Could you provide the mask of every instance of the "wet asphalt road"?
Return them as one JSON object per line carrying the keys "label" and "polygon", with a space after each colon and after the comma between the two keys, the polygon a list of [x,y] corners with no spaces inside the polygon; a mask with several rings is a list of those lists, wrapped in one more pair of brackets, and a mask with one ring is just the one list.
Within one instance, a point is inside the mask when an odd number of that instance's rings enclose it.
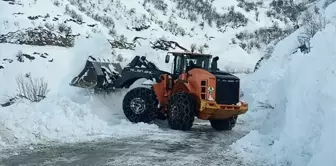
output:
{"label": "wet asphalt road", "polygon": [[[60,166],[139,166],[152,166],[156,165],[169,166],[192,165],[195,166],[216,165],[235,166],[242,165],[241,161],[236,157],[225,152],[230,144],[247,134],[247,131],[241,131],[238,123],[232,131],[217,132],[213,130],[207,122],[196,122],[192,130],[187,132],[175,131],[168,129],[162,132],[138,137],[130,137],[122,139],[108,139],[91,142],[72,144],[65,144],[54,146],[35,146],[32,148],[27,147],[19,150],[15,149],[15,154],[5,158],[0,158],[0,166],[37,166],[41,165]],[[13,153],[14,151],[9,150],[5,153]]]}

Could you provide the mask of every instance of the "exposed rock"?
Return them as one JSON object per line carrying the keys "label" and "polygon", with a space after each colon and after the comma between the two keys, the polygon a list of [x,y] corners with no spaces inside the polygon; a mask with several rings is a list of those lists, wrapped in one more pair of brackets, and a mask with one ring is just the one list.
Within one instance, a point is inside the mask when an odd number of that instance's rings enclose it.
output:
{"label": "exposed rock", "polygon": [[75,41],[74,38],[77,35],[70,35],[72,34],[66,35],[57,32],[53,32],[49,30],[42,27],[37,27],[39,28],[29,28],[21,30],[14,32],[8,32],[10,33],[0,35],[0,43],[22,44],[32,45],[43,46],[49,45],[54,46],[68,47],[72,47],[73,46]]}

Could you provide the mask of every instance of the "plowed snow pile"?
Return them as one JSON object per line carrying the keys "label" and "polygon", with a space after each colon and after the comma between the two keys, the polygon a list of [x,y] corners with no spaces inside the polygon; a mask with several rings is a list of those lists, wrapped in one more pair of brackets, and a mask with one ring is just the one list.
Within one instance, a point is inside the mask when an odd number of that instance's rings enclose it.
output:
{"label": "plowed snow pile", "polygon": [[[13,96],[16,92],[17,87],[16,78],[19,74],[26,74],[21,71],[27,71],[33,77],[43,77],[48,80],[50,92],[48,94],[47,98],[38,103],[33,103],[27,100],[21,99],[14,104],[8,107],[0,107],[0,148],[35,143],[44,143],[49,141],[64,142],[74,142],[91,140],[97,138],[134,136],[154,132],[159,130],[156,125],[144,124],[133,124],[127,121],[123,114],[121,107],[121,103],[125,92],[123,91],[107,96],[93,96],[85,90],[69,86],[71,79],[83,69],[88,55],[92,55],[98,57],[102,57],[112,51],[110,45],[102,40],[102,36],[98,35],[89,40],[80,42],[70,51],[63,49],[52,47],[38,47],[38,50],[42,52],[48,50],[51,56],[58,56],[56,60],[52,63],[46,63],[44,59],[37,59],[28,63],[21,63],[17,61],[13,61],[11,65],[6,66],[6,72],[1,73],[0,79],[6,78],[7,81],[0,81],[0,94],[6,94],[9,96],[0,96],[3,101]],[[13,60],[17,50],[22,49],[27,53],[31,54],[37,47],[2,44],[0,47],[0,55],[13,55]],[[93,43],[97,44],[96,50],[87,46]]]}
{"label": "plowed snow pile", "polygon": [[[251,165],[262,165],[258,162],[263,161],[265,165],[269,165],[318,166],[316,165],[331,166],[336,165],[336,99],[336,18],[336,3],[332,3],[326,10],[327,25],[323,30],[318,32],[310,41],[312,47],[310,53],[304,54],[299,51],[295,53],[290,53],[298,46],[296,38],[299,34],[300,30],[279,43],[274,50],[273,55],[245,84],[249,86],[244,89],[248,101],[252,109],[243,119],[246,123],[250,123],[254,130],[231,146]],[[262,107],[258,107],[258,101],[263,102]]]}

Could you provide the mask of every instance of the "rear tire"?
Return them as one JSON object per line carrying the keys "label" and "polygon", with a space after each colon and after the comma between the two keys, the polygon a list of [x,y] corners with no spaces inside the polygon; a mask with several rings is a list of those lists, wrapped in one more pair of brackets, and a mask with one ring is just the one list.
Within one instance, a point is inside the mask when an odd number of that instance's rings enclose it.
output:
{"label": "rear tire", "polygon": [[228,130],[232,130],[232,129],[235,125],[236,124],[237,116],[227,119],[210,120],[210,123],[213,129],[220,131]]}
{"label": "rear tire", "polygon": [[167,115],[168,123],[171,128],[171,129],[178,130],[184,130],[182,131],[190,130],[193,124],[195,116],[195,104],[193,99],[191,95],[182,91],[171,96],[168,103],[167,111]]}
{"label": "rear tire", "polygon": [[123,100],[123,109],[124,113],[128,120],[134,123],[145,122],[143,123],[148,123],[157,118],[158,112],[158,101],[155,94],[153,90],[146,88],[142,87],[138,87],[129,91],[125,96]]}

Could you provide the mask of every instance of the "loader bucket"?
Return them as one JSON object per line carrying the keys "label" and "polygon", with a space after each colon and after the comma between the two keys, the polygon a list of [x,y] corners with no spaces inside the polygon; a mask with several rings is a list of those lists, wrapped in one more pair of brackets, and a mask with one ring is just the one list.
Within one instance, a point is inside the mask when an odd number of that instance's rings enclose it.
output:
{"label": "loader bucket", "polygon": [[84,69],[79,73],[80,74],[71,80],[70,85],[73,86],[78,87],[86,89],[101,88],[106,87],[110,85],[113,85],[113,82],[119,77],[122,70],[120,64],[116,63],[112,63],[108,61],[96,61],[96,59],[92,57],[89,57],[94,60],[87,60]]}

